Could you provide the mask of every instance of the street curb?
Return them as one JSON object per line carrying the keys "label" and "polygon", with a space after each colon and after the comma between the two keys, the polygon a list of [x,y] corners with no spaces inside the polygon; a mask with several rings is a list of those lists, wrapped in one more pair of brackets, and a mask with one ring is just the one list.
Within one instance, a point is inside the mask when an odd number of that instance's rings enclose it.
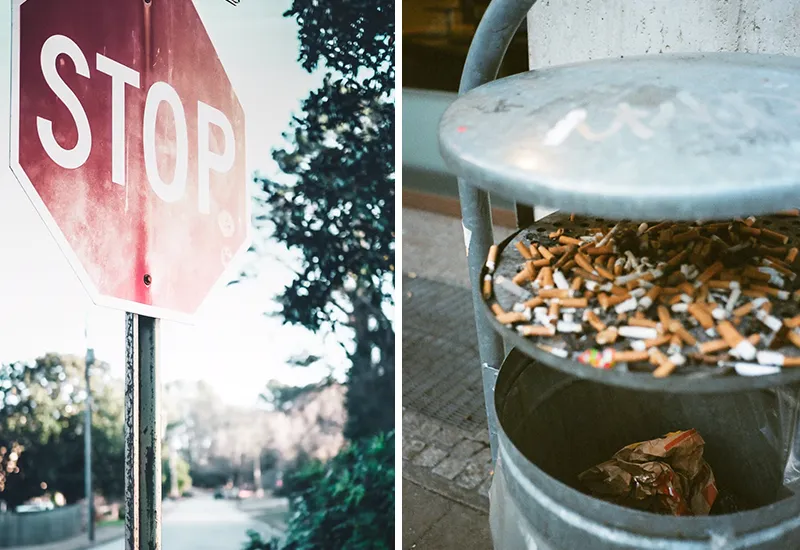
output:
{"label": "street curb", "polygon": [[427,490],[437,494],[447,499],[485,514],[489,514],[489,502],[488,498],[472,490],[467,490],[457,486],[445,478],[433,474],[427,469],[413,464],[406,460],[402,460],[402,477],[407,480]]}

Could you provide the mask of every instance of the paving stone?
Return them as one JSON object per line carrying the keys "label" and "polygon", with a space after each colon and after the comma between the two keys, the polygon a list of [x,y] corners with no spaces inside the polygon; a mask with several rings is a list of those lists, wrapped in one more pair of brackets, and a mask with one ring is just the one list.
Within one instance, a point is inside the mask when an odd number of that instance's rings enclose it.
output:
{"label": "paving stone", "polygon": [[476,464],[467,463],[463,471],[459,474],[455,480],[456,485],[469,490],[476,489],[486,480],[487,476],[484,468]]}
{"label": "paving stone", "polygon": [[485,448],[485,445],[475,441],[465,439],[457,444],[450,452],[450,455],[455,458],[461,458],[465,459],[474,455]]}
{"label": "paving stone", "polygon": [[417,455],[415,459],[413,459],[412,463],[421,467],[432,468],[438,464],[447,456],[447,452],[436,447],[429,446]]}
{"label": "paving stone", "polygon": [[403,409],[402,416],[403,427],[404,431],[414,429],[419,427],[423,421],[423,417],[418,413],[416,411],[410,410],[404,407]]}
{"label": "paving stone", "polygon": [[490,441],[489,435],[488,426],[479,429],[469,436],[470,439],[489,445]]}
{"label": "paving stone", "polygon": [[452,481],[463,471],[467,464],[467,458],[462,458],[450,456],[443,460],[432,470],[434,474],[441,476]]}
{"label": "paving stone", "polygon": [[425,441],[430,442],[437,441],[442,431],[442,427],[439,423],[432,420],[426,417],[416,429],[409,432],[416,437]]}
{"label": "paving stone", "polygon": [[452,448],[469,437],[469,433],[458,428],[448,426],[443,428],[436,437],[436,441],[442,448]]}
{"label": "paving stone", "polygon": [[425,448],[425,444],[423,441],[416,439],[406,439],[405,434],[403,438],[402,455],[403,460],[411,460],[416,456]]}
{"label": "paving stone", "polygon": [[479,452],[473,456],[469,458],[468,462],[475,465],[480,466],[486,469],[487,474],[491,471],[492,465],[492,457],[490,448],[486,447]]}

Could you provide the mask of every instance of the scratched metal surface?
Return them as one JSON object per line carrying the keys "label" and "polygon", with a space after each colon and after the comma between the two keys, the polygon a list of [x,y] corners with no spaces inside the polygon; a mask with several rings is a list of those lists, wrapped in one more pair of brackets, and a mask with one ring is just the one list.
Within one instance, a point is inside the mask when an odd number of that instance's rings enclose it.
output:
{"label": "scratched metal surface", "polygon": [[571,212],[615,218],[667,218],[677,220],[711,219],[776,212],[800,200],[800,100],[791,92],[800,88],[800,57],[735,53],[669,54],[592,61],[532,71],[486,84],[462,96],[445,112],[440,125],[440,148],[447,165],[472,184],[523,203],[543,204]]}
{"label": "scratched metal surface", "polygon": [[[616,369],[606,370],[593,368],[571,359],[562,359],[539,348],[539,343],[572,350],[581,350],[597,346],[590,342],[585,342],[571,334],[557,334],[551,338],[539,338],[523,337],[515,331],[497,322],[489,307],[485,303],[484,311],[493,327],[510,343],[520,351],[548,366],[578,377],[612,385],[651,391],[682,393],[723,393],[768,388],[793,383],[800,383],[800,368],[786,368],[776,375],[752,377],[737,376],[732,370],[711,366],[688,364],[680,367],[668,378],[656,379],[648,372],[639,372]],[[545,218],[511,236],[501,243],[495,275],[513,278],[523,260],[514,243],[521,240],[528,245],[532,238],[547,245],[549,233],[563,227],[568,234],[581,234],[589,227],[595,227],[605,224],[603,219],[588,217],[578,217],[571,223],[568,215],[556,213]],[[793,242],[797,242],[800,231],[800,218],[761,218],[761,222],[776,230],[791,236]],[[508,312],[517,301],[513,294],[495,284],[494,299]],[[795,307],[794,302],[774,302],[778,316],[788,316],[794,314],[782,309]],[[787,355],[797,355],[798,350],[790,345],[777,349]],[[620,339],[616,347],[620,349],[625,348],[625,339]],[[696,337],[701,338],[698,328],[693,330]],[[605,221],[606,226],[614,222]]]}

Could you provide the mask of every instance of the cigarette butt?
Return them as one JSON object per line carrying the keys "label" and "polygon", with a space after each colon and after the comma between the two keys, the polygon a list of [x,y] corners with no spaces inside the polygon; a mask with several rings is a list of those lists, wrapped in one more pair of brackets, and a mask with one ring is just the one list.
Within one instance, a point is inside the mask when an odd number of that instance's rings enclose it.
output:
{"label": "cigarette butt", "polygon": [[613,295],[620,296],[625,296],[629,295],[629,290],[625,289],[616,285],[611,285],[610,291]]}
{"label": "cigarette butt", "polygon": [[750,227],[751,226],[741,225],[743,226],[739,226],[739,232],[745,234],[753,236],[760,236],[762,231],[758,228]]}
{"label": "cigarette butt", "polygon": [[679,252],[675,255],[669,260],[667,262],[667,268],[673,268],[677,266],[681,263],[688,253],[688,249],[685,248]]}
{"label": "cigarette butt", "polygon": [[795,217],[800,216],[800,209],[788,209],[790,210],[786,210],[778,212],[778,215],[790,217]]}
{"label": "cigarette butt", "polygon": [[773,296],[783,300],[789,299],[789,294],[786,290],[779,289],[764,285],[750,285],[750,290],[763,292],[767,295]]}
{"label": "cigarette butt", "polygon": [[548,266],[551,264],[551,260],[540,258],[541,259],[533,260],[531,264],[535,267],[543,267]]}
{"label": "cigarette butt", "polygon": [[555,336],[555,327],[551,325],[524,325],[517,328],[517,329],[520,334],[524,336]]}
{"label": "cigarette butt", "polygon": [[660,231],[670,226],[672,222],[667,221],[663,221],[656,224],[654,225],[649,227],[645,232],[645,234]]}
{"label": "cigarette butt", "polygon": [[570,262],[574,255],[578,249],[574,246],[569,246],[565,252],[560,257],[556,263],[554,267],[561,268],[569,262]]}
{"label": "cigarette butt", "polygon": [[789,341],[796,347],[800,348],[800,333],[799,333],[795,330],[791,330],[787,332],[786,336]]}
{"label": "cigarette butt", "polygon": [[538,248],[539,252],[542,256],[543,258],[548,260],[551,261],[554,257],[554,255],[545,247],[540,245]]}
{"label": "cigarette butt", "polygon": [[645,319],[637,317],[633,317],[628,320],[628,324],[634,326],[640,326],[654,328],[658,328],[659,324],[658,322],[649,319]]}
{"label": "cigarette butt", "polygon": [[613,272],[616,278],[622,275],[624,266],[624,263],[620,263],[620,259],[616,259],[613,268]]}
{"label": "cigarette butt", "polygon": [[712,289],[727,290],[733,288],[737,288],[741,286],[738,281],[730,280],[711,280],[706,283],[707,286]]}
{"label": "cigarette butt", "polygon": [[530,252],[526,246],[520,241],[518,241],[515,245],[515,246],[520,253],[524,259],[528,260],[532,259],[531,253]]}
{"label": "cigarette butt", "polygon": [[743,275],[749,279],[760,281],[770,281],[770,275],[766,273],[761,272],[757,267],[750,265],[746,266],[742,272]]}
{"label": "cigarette butt", "polygon": [[549,238],[553,239],[557,239],[558,238],[564,233],[564,228],[560,228],[555,231],[548,234]]}
{"label": "cigarette butt", "polygon": [[788,243],[789,239],[788,236],[766,228],[762,228],[761,232],[761,236],[766,237],[772,240],[779,242],[784,245]]}
{"label": "cigarette butt", "polygon": [[672,320],[668,310],[665,306],[661,305],[657,307],[657,313],[659,318],[659,322],[661,323],[663,327],[669,327]]}
{"label": "cigarette butt", "polygon": [[638,362],[647,361],[649,358],[649,353],[646,351],[637,351],[633,350],[617,351],[615,349],[614,357],[614,361],[619,363],[624,362],[628,363],[631,362]]}
{"label": "cigarette butt", "polygon": [[785,318],[783,321],[784,326],[788,328],[793,329],[799,327],[800,327],[800,315],[790,318]]}
{"label": "cigarette butt", "polygon": [[600,256],[604,255],[613,254],[614,250],[612,246],[607,245],[600,247],[589,247],[584,250],[585,253],[590,256]]}
{"label": "cigarette butt", "polygon": [[673,373],[676,368],[676,366],[673,362],[668,359],[668,360],[661,363],[659,365],[652,373],[653,377],[658,378],[664,378],[669,376]]}
{"label": "cigarette butt", "polygon": [[548,289],[543,289],[539,290],[538,295],[540,298],[550,299],[554,298],[563,299],[569,298],[570,291],[567,289],[550,288]]}
{"label": "cigarette butt", "polygon": [[695,298],[695,301],[700,303],[704,303],[706,302],[708,298],[709,291],[708,286],[705,285],[701,286]]}
{"label": "cigarette butt", "polygon": [[613,281],[615,278],[614,274],[605,268],[601,266],[596,266],[596,270],[598,274],[607,279]]}
{"label": "cigarette butt", "polygon": [[524,312],[510,311],[512,312],[506,312],[496,316],[496,320],[500,323],[506,325],[515,323],[528,321],[527,317]]}
{"label": "cigarette butt", "polygon": [[656,347],[651,347],[653,348],[649,348],[649,361],[651,364],[658,365],[668,360],[667,356]]}
{"label": "cigarette butt", "polygon": [[724,269],[723,262],[717,261],[704,270],[696,279],[695,287],[698,287],[704,283],[710,280]]}
{"label": "cigarette butt", "polygon": [[658,347],[669,343],[671,339],[671,335],[667,334],[668,335],[664,335],[651,339],[645,340],[645,348],[648,349],[654,347]]}
{"label": "cigarette butt", "polygon": [[576,264],[574,260],[571,260],[567,262],[562,266],[561,267],[563,271],[568,272],[575,268]]}
{"label": "cigarette butt", "polygon": [[584,315],[585,319],[597,332],[601,332],[606,330],[607,326],[600,320],[594,312],[590,310],[586,310]]}
{"label": "cigarette butt", "polygon": [[568,298],[564,299],[560,299],[558,303],[565,308],[584,308],[588,307],[588,302],[587,298]]}
{"label": "cigarette butt", "polygon": [[486,267],[489,272],[493,273],[496,267],[496,262],[498,254],[499,249],[498,245],[494,244],[490,246],[486,263]]}
{"label": "cigarette butt", "polygon": [[602,331],[597,334],[596,339],[597,344],[602,345],[613,344],[617,340],[618,336],[618,330],[614,327],[609,327]]}
{"label": "cigarette butt", "polygon": [[677,234],[672,237],[671,242],[673,244],[679,244],[695,239],[701,235],[697,229],[693,229],[683,233]]}
{"label": "cigarette butt", "polygon": [[[699,304],[690,304],[688,307],[689,314],[693,316],[704,329],[714,328],[714,320],[710,314]],[[734,331],[733,326],[728,323]]]}
{"label": "cigarette butt", "polygon": [[559,289],[565,290],[569,290],[569,283],[564,275],[560,270],[556,269],[553,273],[553,278],[555,286]]}
{"label": "cigarette butt", "polygon": [[[605,279],[602,278],[584,269],[579,267],[574,267],[573,272],[577,275],[582,277],[585,279],[599,283],[606,283]],[[568,266],[564,266],[565,271]]]}
{"label": "cigarette butt", "polygon": [[545,299],[540,296],[536,296],[523,303],[524,307],[532,309],[540,306],[545,303]]}
{"label": "cigarette butt", "polygon": [[571,213],[570,216],[570,222],[573,222],[575,219],[576,214],[575,213]]}
{"label": "cigarette butt", "polygon": [[577,252],[574,258],[577,265],[588,272],[594,272],[594,267],[591,263],[588,257],[581,252]]}
{"label": "cigarette butt", "polygon": [[796,247],[792,247],[787,253],[786,257],[785,258],[785,262],[790,264],[795,262],[796,259],[798,254],[798,248]]}
{"label": "cigarette butt", "polygon": [[687,296],[684,294],[678,294],[671,297],[667,300],[667,304],[671,306],[683,301],[684,301],[684,296]]}
{"label": "cigarette butt", "polygon": [[640,300],[639,304],[642,309],[646,310],[650,308],[654,302],[659,296],[661,293],[662,289],[659,285],[655,285],[650,288],[643,298]]}
{"label": "cigarette butt", "polygon": [[696,290],[694,286],[688,282],[684,282],[679,285],[678,286],[679,291],[690,296],[693,296]]}
{"label": "cigarette butt", "polygon": [[766,298],[762,298],[760,299],[752,300],[733,310],[733,315],[736,317],[742,317],[749,314],[755,307],[760,307],[766,303]]}
{"label": "cigarette butt", "polygon": [[492,276],[488,274],[484,276],[483,287],[483,296],[484,300],[489,300],[492,294]]}
{"label": "cigarette butt", "polygon": [[549,307],[548,314],[548,316],[552,319],[558,319],[560,311],[560,306],[558,302],[552,302]]}
{"label": "cigarette butt", "polygon": [[700,353],[706,355],[720,351],[730,348],[730,345],[723,339],[717,339],[701,343],[698,347]]}
{"label": "cigarette butt", "polygon": [[641,327],[625,325],[618,328],[619,335],[628,338],[647,340],[652,340],[659,337],[656,329],[645,327]]}
{"label": "cigarette butt", "polygon": [[544,266],[546,267],[542,267],[540,274],[542,275],[541,283],[543,288],[547,289],[548,288],[552,288],[554,285],[552,268],[548,266]]}
{"label": "cigarette butt", "polygon": [[722,321],[717,326],[717,331],[726,342],[730,348],[734,348],[744,341],[745,341],[744,337],[740,334],[730,322],[726,321]]}
{"label": "cigarette butt", "polygon": [[583,278],[579,276],[577,276],[572,279],[570,287],[570,289],[575,292],[581,291],[580,290],[583,284]]}
{"label": "cigarette butt", "polygon": [[680,338],[680,340],[690,346],[694,346],[697,345],[697,341],[693,335],[685,328],[681,322],[677,320],[672,320],[668,326],[670,331]]}
{"label": "cigarette butt", "polygon": [[492,303],[491,308],[492,312],[497,316],[504,314],[505,312],[501,306],[497,303]]}
{"label": "cigarette butt", "polygon": [[559,256],[565,253],[570,247],[563,245],[559,245],[557,246],[549,247],[548,250],[555,256]]}
{"label": "cigarette butt", "polygon": [[607,310],[610,304],[609,303],[609,296],[605,293],[600,293],[597,297],[599,303],[602,308],[602,309]]}
{"label": "cigarette butt", "polygon": [[580,246],[585,243],[579,239],[574,238],[563,235],[559,236],[559,243],[566,245],[571,245]]}
{"label": "cigarette butt", "polygon": [[536,260],[537,259],[541,259],[542,257],[538,250],[537,244],[533,243],[532,242],[529,246],[529,251],[531,255],[532,259]]}
{"label": "cigarette butt", "polygon": [[519,272],[512,278],[512,282],[518,285],[521,285],[526,282],[531,280],[534,273],[531,268],[529,268],[532,262],[526,262],[525,268]]}
{"label": "cigarette butt", "polygon": [[630,294],[626,292],[624,295],[614,295],[608,298],[607,302],[609,306],[614,306],[623,302],[631,298]]}

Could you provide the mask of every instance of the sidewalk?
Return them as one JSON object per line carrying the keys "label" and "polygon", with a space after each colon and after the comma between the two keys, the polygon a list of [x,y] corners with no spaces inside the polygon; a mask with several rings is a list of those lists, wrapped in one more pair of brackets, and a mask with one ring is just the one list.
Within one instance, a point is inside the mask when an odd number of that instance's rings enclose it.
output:
{"label": "sidewalk", "polygon": [[[461,224],[459,219],[404,208],[403,213],[403,416],[402,466],[403,470],[403,549],[484,550],[492,548],[488,519],[488,491],[491,484],[491,461],[479,361]],[[496,240],[504,238],[510,230],[497,229]]]}
{"label": "sidewalk", "polygon": [[83,533],[78,536],[69,539],[41,545],[18,547],[12,547],[5,550],[85,550],[106,543],[124,536],[124,525],[99,526],[95,532],[95,543],[90,543],[87,538],[87,534]]}

